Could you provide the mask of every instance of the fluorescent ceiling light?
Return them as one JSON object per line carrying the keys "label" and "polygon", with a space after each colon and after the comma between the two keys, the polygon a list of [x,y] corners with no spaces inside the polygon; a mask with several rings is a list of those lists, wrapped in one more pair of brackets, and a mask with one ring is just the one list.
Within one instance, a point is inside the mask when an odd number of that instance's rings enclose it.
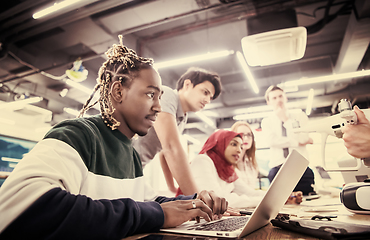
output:
{"label": "fluorescent ceiling light", "polygon": [[252,87],[253,91],[257,94],[259,93],[259,89],[251,72],[241,52],[237,51],[236,54],[237,58],[239,61],[240,65],[241,65],[244,72],[246,76]]}
{"label": "fluorescent ceiling light", "polygon": [[93,90],[82,85],[76,82],[69,79],[64,80],[66,81],[66,83],[72,87],[76,88],[88,94],[88,95],[92,94]]}
{"label": "fluorescent ceiling light", "polygon": [[177,65],[180,65],[189,63],[196,62],[213,59],[216,58],[224,57],[230,55],[234,53],[234,51],[230,50],[224,50],[222,51],[221,51],[210,53],[203,54],[189,57],[178,59],[171,60],[157,63],[154,63],[154,67],[157,69],[169,67]]}
{"label": "fluorescent ceiling light", "polygon": [[[245,108],[241,108],[234,110],[233,114],[245,114],[249,113],[266,112],[272,112],[273,110],[272,106],[268,105],[262,105],[260,106],[256,106]],[[297,102],[287,102],[286,104],[286,108],[294,110],[296,107],[297,109]]]}
{"label": "fluorescent ceiling light", "polygon": [[277,86],[283,89],[285,93],[296,92],[299,90],[298,86],[294,85],[295,86],[291,85],[293,86],[287,86],[282,83],[280,84],[277,85]]}
{"label": "fluorescent ceiling light", "polygon": [[306,115],[310,115],[312,110],[312,106],[314,94],[314,90],[312,87],[309,91],[306,110]]}
{"label": "fluorescent ceiling light", "polygon": [[0,109],[3,108],[9,108],[14,110],[23,108],[24,106],[28,104],[35,103],[42,101],[44,99],[41,97],[29,97],[31,98],[22,99],[24,100],[19,100],[11,102],[7,102],[2,104],[0,104]]}
{"label": "fluorescent ceiling light", "polygon": [[[267,110],[262,112],[246,113],[237,115],[232,118],[235,120],[241,120],[254,119],[263,118],[269,116],[273,111],[272,109],[268,110],[269,109],[264,109]],[[289,111],[296,113],[298,113],[302,111],[301,109],[297,109],[291,105],[296,103],[292,102],[292,104],[286,106]]]}
{"label": "fluorescent ceiling light", "polygon": [[78,116],[80,112],[77,110],[70,108],[64,107],[66,108],[63,108],[64,111],[72,115],[77,116]]}
{"label": "fluorescent ceiling light", "polygon": [[214,121],[213,121],[202,113],[200,112],[196,112],[195,114],[202,120],[209,125],[214,128],[216,128],[215,123],[214,125]]}
{"label": "fluorescent ceiling light", "polygon": [[36,19],[37,19],[52,13],[69,6],[76,3],[80,1],[81,0],[64,0],[66,1],[61,1],[63,2],[56,3],[52,6],[44,9],[34,14],[33,13],[33,18]]}
{"label": "fluorescent ceiling light", "polygon": [[292,81],[288,81],[283,84],[283,86],[296,86],[312,84],[326,82],[339,80],[356,78],[359,77],[369,76],[370,74],[370,70],[361,70],[363,71],[359,71],[347,73],[336,74],[325,76],[310,78],[306,78]]}
{"label": "fluorescent ceiling light", "polygon": [[67,94],[69,90],[67,89],[69,88],[65,88],[58,94],[62,97],[65,97]]}
{"label": "fluorescent ceiling light", "polygon": [[233,119],[238,121],[240,120],[255,119],[260,118],[264,118],[268,116],[272,113],[272,111],[268,111],[268,112],[249,113],[245,114],[237,115],[233,117]]}
{"label": "fluorescent ceiling light", "polygon": [[[80,111],[70,108],[64,107],[66,108],[63,108],[64,111],[69,114],[73,115],[77,117],[80,113]],[[84,112],[84,116],[90,116],[89,114],[85,113]]]}
{"label": "fluorescent ceiling light", "polygon": [[3,161],[12,162],[18,162],[22,159],[11,158],[7,157],[1,157],[2,162]]}
{"label": "fluorescent ceiling light", "polygon": [[35,132],[38,133],[45,133],[51,129],[51,126],[46,126],[48,127],[40,127],[35,129]]}
{"label": "fluorescent ceiling light", "polygon": [[269,105],[263,105],[261,106],[257,106],[245,108],[238,109],[233,112],[236,114],[242,114],[249,113],[264,112],[271,111],[274,109]]}
{"label": "fluorescent ceiling light", "polygon": [[[93,90],[80,84],[80,83],[75,82],[69,79],[66,79],[65,82],[70,86],[80,90],[81,91],[89,95],[91,95],[93,92]],[[94,108],[100,111],[100,107],[97,105],[95,105],[91,108]]]}

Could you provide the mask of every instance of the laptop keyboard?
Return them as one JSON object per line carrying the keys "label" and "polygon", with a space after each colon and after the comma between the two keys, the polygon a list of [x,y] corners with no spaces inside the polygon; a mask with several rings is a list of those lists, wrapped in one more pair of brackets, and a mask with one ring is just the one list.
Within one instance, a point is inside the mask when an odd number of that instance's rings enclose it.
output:
{"label": "laptop keyboard", "polygon": [[249,219],[249,217],[233,217],[231,218],[225,218],[220,220],[220,221],[208,223],[209,222],[205,223],[199,225],[188,228],[188,230],[215,231],[233,231],[243,227],[245,224]]}

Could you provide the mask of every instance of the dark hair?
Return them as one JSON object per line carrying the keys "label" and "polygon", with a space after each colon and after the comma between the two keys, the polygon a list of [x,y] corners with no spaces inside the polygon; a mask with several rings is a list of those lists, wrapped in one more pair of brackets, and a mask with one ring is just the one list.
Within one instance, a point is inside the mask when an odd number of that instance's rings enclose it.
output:
{"label": "dark hair", "polygon": [[[101,114],[104,121],[112,130],[116,129],[121,124],[112,115],[115,110],[111,101],[109,91],[110,87],[113,82],[118,81],[125,87],[129,88],[134,78],[137,77],[140,70],[145,69],[152,68],[153,60],[149,58],[144,58],[137,55],[135,51],[124,46],[122,42],[122,35],[119,35],[120,44],[115,44],[105,53],[108,59],[101,66],[98,73],[97,84],[89,98],[84,105],[80,112],[79,117],[83,116],[84,113],[98,102],[100,103]],[[92,104],[88,105],[99,88],[100,90],[100,96],[98,100]]]}
{"label": "dark hair", "polygon": [[193,67],[191,68],[190,68],[181,76],[177,82],[177,90],[179,90],[183,88],[185,80],[189,79],[193,85],[194,87],[199,84],[204,82],[207,81],[211,82],[215,89],[215,92],[212,98],[213,100],[217,98],[220,95],[221,91],[221,81],[219,76],[217,73],[208,71],[204,69]]}
{"label": "dark hair", "polygon": [[277,90],[279,90],[283,92],[285,91],[281,88],[275,85],[272,85],[266,90],[265,95],[265,100],[268,101],[269,101],[269,96],[268,96],[270,92]]}

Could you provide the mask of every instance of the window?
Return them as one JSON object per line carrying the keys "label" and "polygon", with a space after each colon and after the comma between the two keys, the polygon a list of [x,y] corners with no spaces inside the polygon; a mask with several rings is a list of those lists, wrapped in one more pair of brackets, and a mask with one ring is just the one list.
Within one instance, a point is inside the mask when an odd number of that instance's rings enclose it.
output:
{"label": "window", "polygon": [[23,157],[23,155],[27,153],[34,147],[37,142],[33,141],[3,136],[0,135],[0,187],[4,181],[17,164]]}

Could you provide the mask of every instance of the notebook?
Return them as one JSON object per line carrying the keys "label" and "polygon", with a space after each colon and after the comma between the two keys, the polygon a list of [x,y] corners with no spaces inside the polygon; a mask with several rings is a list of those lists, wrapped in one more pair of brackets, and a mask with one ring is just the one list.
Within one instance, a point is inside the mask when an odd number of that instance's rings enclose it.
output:
{"label": "notebook", "polygon": [[[211,222],[202,221],[198,223],[195,221],[188,221],[174,228],[161,229],[162,232],[166,232],[217,237],[228,237],[232,238],[239,237],[243,237],[255,231],[268,224],[270,220],[276,217],[295,187],[299,180],[302,176],[308,165],[309,161],[296,150],[292,150],[287,157],[286,161],[282,166],[267,190],[263,198],[256,208],[251,216],[242,216],[224,217],[220,220],[211,221]],[[214,229],[212,225],[224,225],[218,229]],[[242,225],[236,229],[228,229],[229,226],[234,227],[238,225]],[[231,223],[227,223],[230,221],[234,221]]]}

